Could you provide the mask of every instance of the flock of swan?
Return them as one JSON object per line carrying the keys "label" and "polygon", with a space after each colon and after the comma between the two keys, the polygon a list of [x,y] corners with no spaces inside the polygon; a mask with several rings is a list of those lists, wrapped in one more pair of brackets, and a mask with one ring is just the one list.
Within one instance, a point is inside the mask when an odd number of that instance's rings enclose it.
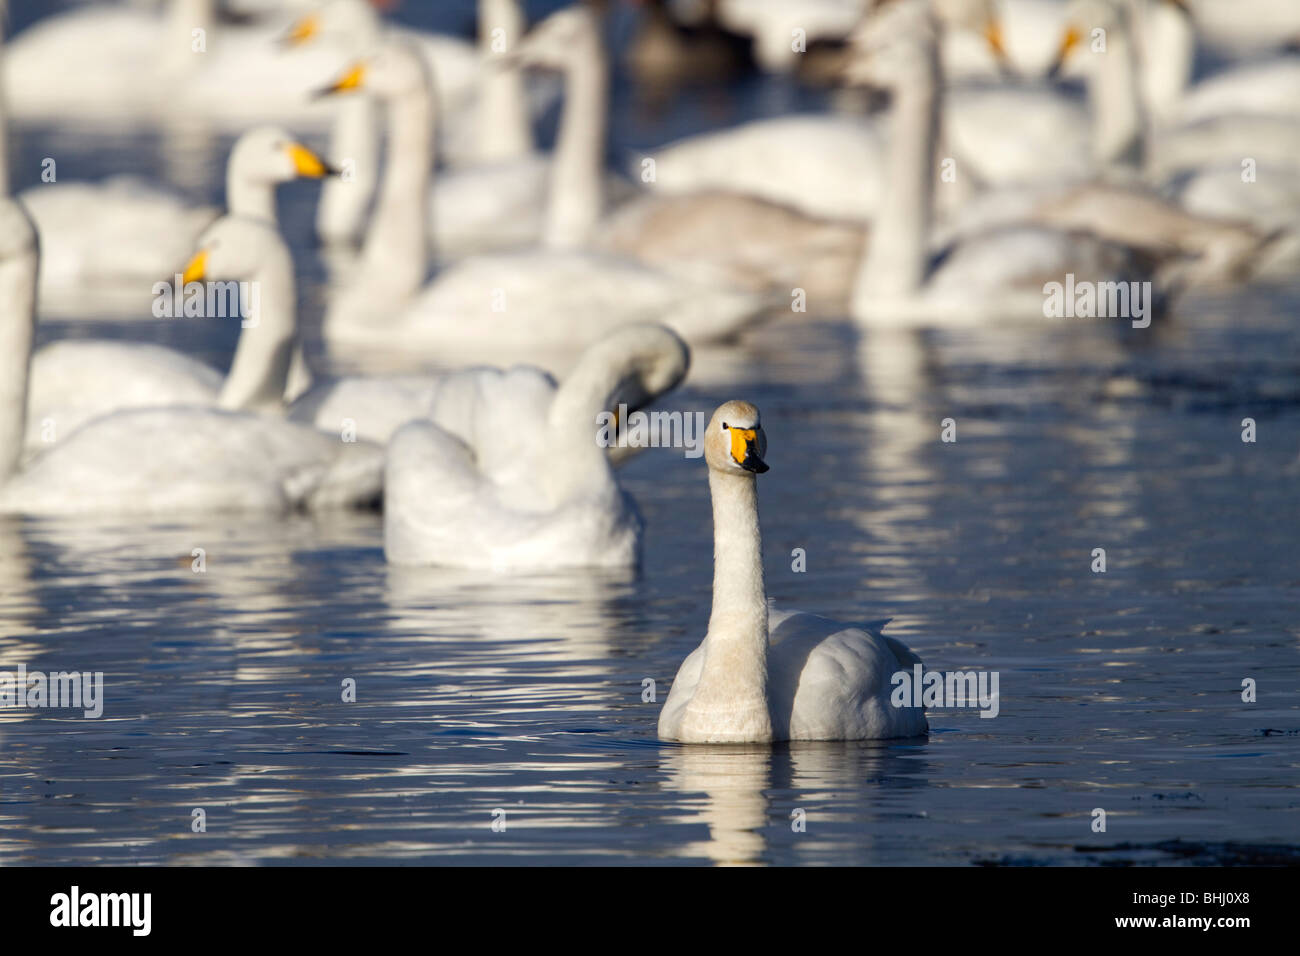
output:
{"label": "flock of swan", "polygon": [[[502,572],[637,564],[643,519],[618,479],[619,460],[593,438],[602,411],[644,408],[686,379],[692,345],[728,341],[790,309],[795,292],[813,315],[846,315],[873,329],[1043,321],[1044,279],[1151,281],[1166,303],[1191,286],[1291,276],[1299,264],[1300,58],[1283,54],[1192,81],[1198,35],[1185,0],[816,0],[718,0],[711,30],[745,34],[764,69],[794,69],[793,29],[844,83],[888,92],[886,112],[844,111],[759,120],[663,146],[622,175],[606,166],[611,70],[600,14],[579,3],[527,28],[520,0],[480,0],[480,45],[389,25],[367,0],[284,1],[286,20],[271,25],[222,22],[214,0],[174,0],[164,12],[111,4],[50,16],[11,39],[3,53],[3,102],[14,118],[140,124],[175,110],[240,133],[228,157],[224,215],[143,180],[43,183],[0,203],[0,514],[84,516],[381,507],[386,561]],[[706,639],[683,661],[658,723],[662,739],[694,743],[917,737],[928,731],[923,709],[890,706],[890,676],[920,660],[879,629],[770,609],[764,587],[756,487],[767,446],[757,407],[731,400],[714,412],[704,442],[715,534],[713,608]],[[123,312],[146,317],[155,282],[174,273],[189,284],[233,281],[257,293],[227,373],[157,344],[77,339],[33,349],[38,314],[60,314],[74,291],[130,290]],[[321,332],[331,357],[361,349],[427,357],[452,371],[316,380],[301,344],[296,264],[276,222],[276,186],[302,178],[323,180],[316,232],[336,252]],[[532,364],[495,367],[511,351],[563,350],[572,357],[562,378]],[[535,147],[532,119],[559,94],[560,120],[552,152]],[[1082,95],[1047,79],[1065,74],[1082,80]],[[10,182],[0,135],[0,188]],[[305,145],[328,130],[327,150]]]}

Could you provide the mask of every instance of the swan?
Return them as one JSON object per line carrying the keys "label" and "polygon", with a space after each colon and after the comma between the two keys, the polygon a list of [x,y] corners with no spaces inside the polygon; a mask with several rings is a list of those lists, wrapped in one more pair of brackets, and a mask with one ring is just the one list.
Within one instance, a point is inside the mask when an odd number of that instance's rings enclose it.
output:
{"label": "swan", "polygon": [[[651,378],[666,390],[675,386],[685,374],[687,353],[679,338],[665,327],[652,324],[633,324],[613,331],[586,348],[561,386],[539,385],[533,370],[513,369],[509,374],[487,369],[385,377],[351,376],[318,384],[294,402],[287,411],[290,419],[314,425],[318,429],[337,433],[346,430],[363,440],[385,445],[400,426],[415,419],[436,419],[440,426],[458,435],[471,435],[479,388],[500,389],[511,374],[522,382],[520,407],[516,414],[521,420],[538,412],[536,406],[523,404],[537,398],[538,390],[546,394],[542,407],[551,402],[550,396],[558,387],[585,394],[609,389],[606,382],[617,382],[605,410],[616,411],[620,405],[634,412],[661,394],[648,391],[647,378],[630,375],[630,371],[644,366],[665,370]],[[626,458],[626,449],[616,446],[609,449],[610,459],[617,465]]]}
{"label": "swan", "polygon": [[[171,516],[179,512],[253,511],[279,513],[294,509],[374,504],[381,490],[382,450],[370,444],[344,442],[311,428],[277,418],[216,408],[173,407],[119,411],[90,421],[25,463],[21,463],[31,345],[34,338],[38,249],[35,228],[17,200],[0,199],[0,410],[0,514],[134,514]],[[262,243],[230,241],[212,249],[208,263],[213,271],[256,272],[255,256],[268,248]],[[288,365],[291,340],[269,322],[257,329],[269,335],[248,341],[248,350],[272,350],[283,375]],[[278,240],[270,226],[256,220],[241,220],[239,240],[258,232]],[[261,389],[245,381],[246,395],[278,396],[274,383],[263,380]]]}
{"label": "swan", "polygon": [[111,128],[125,123],[152,124],[199,118],[217,127],[239,129],[255,122],[288,122],[319,127],[328,116],[328,110],[303,103],[313,77],[331,68],[324,55],[313,64],[280,56],[273,42],[280,28],[274,24],[235,25],[218,21],[216,0],[172,0],[164,14],[124,4],[105,4],[62,11],[42,19],[12,37],[4,63],[4,80],[17,118],[42,122],[55,119]]}
{"label": "swan", "polygon": [[[436,187],[431,199],[431,239],[438,251],[453,255],[506,244],[525,244],[535,239],[537,229],[518,225],[519,216],[546,181],[536,168],[541,160],[533,151],[530,109],[549,101],[544,92],[530,97],[519,71],[500,67],[497,46],[510,50],[524,30],[524,15],[518,0],[479,0],[480,42],[474,57],[472,82],[476,95],[462,93],[450,98],[444,90],[470,87],[464,79],[448,80],[449,57],[445,51],[425,56],[436,79],[440,114],[444,119],[440,136],[443,153],[454,169],[443,176],[459,188]],[[350,177],[326,184],[317,216],[317,234],[329,244],[352,244],[360,237],[378,179],[380,130],[377,108],[371,97],[353,96],[338,102],[329,154],[347,162]],[[352,61],[381,47],[387,34],[376,9],[366,0],[329,0],[296,20],[283,39],[293,49],[319,43],[333,48]]]}
{"label": "swan", "polygon": [[[224,383],[221,375],[206,364],[173,350],[150,344],[115,341],[70,340],[51,343],[33,355],[28,403],[28,449],[55,441],[86,420],[117,409],[173,405],[213,405],[232,409],[251,408],[246,384],[265,372],[259,371],[265,355],[241,343],[263,334],[254,328],[242,328],[240,346]],[[278,330],[287,328],[292,338],[295,326],[291,271],[287,279],[279,274],[293,266],[277,235],[272,242],[262,232],[242,230],[238,222],[251,217],[275,227],[274,187],[297,177],[322,177],[331,171],[320,158],[279,129],[267,127],[249,131],[235,144],[228,167],[227,195],[233,213],[192,240],[185,256],[216,243],[249,241],[267,247],[261,269],[274,288],[289,288],[289,296],[262,302]],[[291,400],[311,383],[300,347],[296,346],[288,382],[280,388]],[[200,266],[206,253],[200,252],[181,276],[182,285],[203,279]],[[259,400],[260,407],[271,408],[275,403]]]}
{"label": "swan", "polygon": [[873,325],[910,325],[918,322],[963,325],[1044,316],[1044,282],[1071,274],[1091,282],[1149,279],[1148,264],[1123,245],[1088,232],[1029,222],[1012,222],[964,236],[945,248],[934,250],[930,227],[936,164],[936,133],[943,101],[937,48],[938,24],[924,0],[899,0],[865,23],[854,39],[859,56],[849,65],[853,79],[888,87],[892,94],[889,168],[891,188],[874,223],[872,239],[858,268],[851,307],[856,320]]}
{"label": "swan", "polygon": [[[633,321],[663,320],[690,342],[717,340],[737,333],[761,315],[770,303],[759,295],[688,282],[628,260],[576,250],[537,250],[466,257],[440,272],[430,284],[424,284],[429,258],[425,224],[434,121],[433,82],[422,62],[403,43],[395,42],[351,66],[330,88],[334,94],[367,90],[384,101],[388,117],[388,156],[376,210],[351,282],[332,296],[322,326],[328,347],[373,347],[414,351],[432,349],[459,359],[498,359],[503,345],[523,349],[580,347],[605,330]],[[589,213],[589,201],[583,197],[570,204],[562,202],[556,219],[567,229]],[[558,162],[551,194],[571,184],[567,165]]]}
{"label": "swan", "polygon": [[[118,178],[99,183],[65,182],[46,183],[26,189],[19,197],[37,225],[42,244],[40,299],[45,314],[82,316],[92,295],[98,317],[139,317],[144,312],[142,291],[186,261],[199,234],[219,216],[212,207],[192,207],[170,190],[155,188],[136,178]],[[243,133],[230,151],[226,176],[227,206],[232,214],[276,220],[274,186],[299,178],[322,178],[334,170],[282,128],[261,125]]]}
{"label": "swan", "polygon": [[921,663],[919,658],[901,642],[878,634],[881,625],[848,625],[806,613],[770,610],[765,593],[755,475],[769,471],[764,459],[767,443],[756,406],[731,400],[715,410],[706,432],[704,457],[707,464],[714,523],[714,577],[712,610],[705,639],[682,661],[658,720],[659,738],[686,743],[762,743],[790,740],[844,740],[919,737],[929,733],[922,707],[896,707],[890,702],[892,675]]}
{"label": "swan", "polygon": [[677,385],[686,372],[689,351],[679,337],[663,326],[637,325],[620,330],[587,350],[566,380],[560,385],[539,369],[519,365],[509,370],[471,369],[456,373],[441,381],[429,420],[403,424],[388,444],[385,474],[384,553],[390,564],[424,564],[504,570],[633,565],[637,562],[642,522],[634,502],[619,485],[597,433],[597,416],[626,395],[638,404]]}

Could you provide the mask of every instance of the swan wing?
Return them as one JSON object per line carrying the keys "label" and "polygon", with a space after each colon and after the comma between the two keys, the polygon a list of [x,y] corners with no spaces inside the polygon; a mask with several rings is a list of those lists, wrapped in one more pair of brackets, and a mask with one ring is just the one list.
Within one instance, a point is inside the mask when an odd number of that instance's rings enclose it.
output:
{"label": "swan wing", "polygon": [[0,511],[59,514],[127,513],[164,515],[181,512],[260,511],[282,512],[297,507],[373,504],[381,490],[382,450],[363,443],[346,443],[311,428],[279,419],[204,408],[168,408],[122,411],[91,421],[34,459],[0,491]]}
{"label": "swan wing", "polygon": [[807,613],[784,614],[770,633],[769,689],[774,729],[782,739],[803,740],[842,739],[879,739],[920,736],[929,730],[922,709],[895,707],[890,702],[893,674],[909,669],[921,660],[900,642],[883,636],[871,625],[849,625]]}
{"label": "swan wing", "polygon": [[120,409],[171,406],[207,406],[215,404],[223,381],[218,371],[181,353],[155,345],[119,342],[70,340],[51,343],[33,355],[28,397],[27,447],[40,447],[70,434],[84,422]]}

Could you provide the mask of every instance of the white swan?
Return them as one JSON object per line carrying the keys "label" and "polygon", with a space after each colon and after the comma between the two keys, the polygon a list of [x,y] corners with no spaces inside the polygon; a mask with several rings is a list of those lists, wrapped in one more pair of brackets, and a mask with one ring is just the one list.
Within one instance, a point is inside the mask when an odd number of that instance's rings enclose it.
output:
{"label": "white swan", "polygon": [[[376,54],[352,66],[333,87],[334,92],[368,90],[385,102],[388,115],[388,157],[378,202],[356,272],[349,285],[331,299],[322,328],[330,348],[365,346],[412,351],[434,349],[458,359],[498,360],[503,345],[520,349],[582,347],[603,331],[631,321],[664,321],[690,342],[719,339],[735,334],[759,317],[769,303],[755,295],[684,281],[626,260],[576,251],[541,251],[468,257],[441,272],[429,285],[423,285],[429,259],[425,217],[431,163],[434,110],[432,82],[421,60],[401,43],[390,43]],[[578,212],[560,216],[567,226]],[[571,209],[586,214],[585,200]]]}
{"label": "white swan", "polygon": [[[250,242],[267,247],[257,276],[236,277],[259,282],[259,290],[272,293],[260,301],[266,324],[241,329],[241,343],[223,387],[222,376],[207,365],[181,353],[155,345],[115,341],[71,340],[52,343],[33,355],[29,393],[27,442],[30,449],[59,440],[85,420],[119,409],[175,405],[213,405],[233,409],[251,408],[256,389],[245,384],[272,374],[263,367],[269,353],[243,346],[243,340],[285,334],[293,338],[296,327],[291,260],[281,242],[267,240],[265,232],[244,229],[239,223],[250,218],[275,226],[274,187],[296,177],[319,177],[329,171],[320,158],[275,128],[263,128],[246,133],[236,144],[229,163],[227,191],[233,213],[193,239],[184,256],[220,243]],[[279,384],[291,400],[311,383],[300,348],[296,349],[288,383]],[[203,279],[201,266],[207,253],[202,251],[182,276],[182,285]],[[257,397],[257,407],[272,408],[276,403]],[[176,317],[178,321],[205,321],[193,318]],[[162,279],[161,270],[150,279]]]}
{"label": "white swan", "polygon": [[713,604],[706,638],[683,660],[659,718],[658,733],[661,739],[689,743],[760,743],[788,740],[830,740],[920,737],[929,732],[923,708],[893,706],[891,676],[921,662],[902,642],[876,634],[880,626],[843,624],[802,612],[769,612],[764,583],[755,475],[769,470],[763,460],[767,444],[757,407],[734,400],[718,408],[708,426],[704,457],[708,466],[714,525],[714,571]]}
{"label": "white swan", "polygon": [[854,318],[873,325],[928,323],[967,325],[1043,316],[1044,282],[1070,273],[1089,281],[1145,278],[1145,266],[1134,259],[1127,248],[1091,234],[1030,223],[1017,223],[970,235],[935,254],[930,233],[937,164],[936,133],[942,97],[937,48],[937,24],[924,0],[899,0],[868,21],[854,38],[860,55],[850,66],[854,78],[889,88],[893,96],[889,166],[891,189],[874,224],[872,238],[858,272],[853,299]]}
{"label": "white swan", "polygon": [[165,15],[122,3],[73,8],[44,18],[12,37],[4,66],[4,78],[17,118],[46,122],[55,119],[111,128],[125,124],[166,124],[198,117],[213,125],[238,129],[251,123],[284,121],[318,126],[328,119],[328,110],[305,102],[314,78],[331,69],[329,57],[291,60],[275,48],[274,40],[281,27],[274,24],[234,25],[218,22],[215,0],[171,0]]}
{"label": "white swan", "polygon": [[[386,445],[400,426],[415,419],[436,419],[439,425],[460,436],[472,433],[479,387],[498,390],[497,402],[510,400],[503,384],[507,378],[523,383],[518,398],[520,420],[540,413],[531,403],[537,398],[538,384],[532,370],[513,369],[505,374],[489,368],[431,374],[376,377],[352,376],[320,383],[290,405],[289,417],[328,432],[353,434],[360,439]],[[647,391],[646,379],[629,374],[628,369],[651,367],[664,370],[652,378],[666,389],[675,386],[686,370],[684,348],[677,336],[662,326],[633,324],[610,333],[586,348],[560,387],[551,382],[550,393],[561,387],[584,392],[599,391],[607,380],[618,381],[606,410],[614,412],[620,404],[633,412],[659,395]],[[609,455],[616,465],[626,457],[624,448],[612,447]],[[579,375],[587,380],[575,382],[573,375]],[[548,391],[543,406],[551,401]]]}
{"label": "white swan", "polygon": [[[42,244],[40,299],[44,314],[85,316],[88,307],[96,317],[128,318],[149,316],[147,292],[156,281],[172,274],[192,253],[197,236],[219,215],[212,207],[192,207],[172,191],[154,187],[132,177],[96,183],[54,182],[31,187],[19,196],[36,223]],[[264,125],[243,133],[230,152],[226,176],[227,207],[232,214],[276,221],[274,186],[300,178],[321,178],[331,171],[323,161],[283,129]]]}
{"label": "white swan", "polygon": [[689,351],[676,335],[663,326],[641,325],[619,330],[588,349],[561,386],[539,369],[519,365],[509,370],[469,369],[442,380],[431,410],[432,421],[409,422],[396,432],[388,446],[385,480],[384,550],[388,562],[512,570],[636,564],[642,523],[634,503],[620,487],[598,435],[598,415],[626,396],[636,405],[675,386],[685,374]]}
{"label": "white swan", "polygon": [[[35,298],[38,257],[36,233],[19,202],[0,200],[0,386],[0,513],[49,514],[142,514],[170,516],[180,512],[241,510],[281,512],[295,508],[373,504],[381,492],[382,450],[368,444],[343,442],[313,429],[272,417],[207,408],[181,407],[121,411],[91,420],[20,467],[31,346],[35,330]],[[232,241],[212,251],[211,264],[236,271],[254,270],[248,259],[265,250],[265,245]],[[278,367],[287,372],[291,339],[271,335],[249,343],[249,349],[270,349],[278,358]],[[269,225],[245,219],[244,231],[261,231],[278,240]],[[264,381],[261,393],[269,398],[277,390]],[[243,382],[247,394],[257,394],[254,382]]]}
{"label": "white swan", "polygon": [[[433,75],[437,77],[438,108],[443,119],[439,142],[445,158],[456,168],[467,167],[466,177],[451,173],[463,188],[454,194],[435,190],[432,200],[431,238],[438,249],[457,254],[492,245],[496,230],[504,234],[498,242],[512,242],[520,227],[502,225],[505,215],[516,212],[511,198],[537,186],[527,166],[533,148],[529,109],[548,98],[529,96],[518,70],[498,68],[496,46],[511,49],[523,31],[524,19],[518,0],[481,0],[479,52],[458,40],[425,35],[422,47]],[[360,238],[378,180],[380,130],[378,108],[370,97],[355,95],[337,103],[329,154],[348,166],[349,176],[326,184],[317,216],[317,233],[329,244],[353,243]],[[366,0],[327,0],[295,21],[284,38],[292,49],[320,43],[338,52],[344,59],[354,60],[378,49],[389,35],[404,36],[402,31],[386,29],[375,7]],[[485,181],[480,165],[487,162],[490,170],[519,168],[526,185],[501,172]]]}

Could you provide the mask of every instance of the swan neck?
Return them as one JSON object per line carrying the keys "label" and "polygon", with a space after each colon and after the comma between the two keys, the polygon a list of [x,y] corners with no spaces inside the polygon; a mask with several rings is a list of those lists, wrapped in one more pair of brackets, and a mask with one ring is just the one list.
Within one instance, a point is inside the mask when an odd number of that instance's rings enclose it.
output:
{"label": "swan neck", "polygon": [[36,301],[37,253],[32,249],[0,265],[0,331],[0,485],[17,472],[24,441],[27,410],[27,397],[31,355],[36,329]]}
{"label": "swan neck", "polygon": [[518,67],[502,68],[494,61],[502,54],[513,50],[526,29],[525,17],[519,0],[479,0],[479,51],[484,65],[481,76],[477,134],[480,160],[485,163],[521,158],[532,152],[533,144],[524,74]]}
{"label": "swan neck", "polygon": [[317,232],[327,243],[354,242],[363,232],[365,215],[375,191],[380,153],[379,147],[380,135],[376,104],[370,96],[355,96],[340,102],[331,132],[329,157],[344,168],[347,179],[340,175],[327,177],[322,188],[317,214]]}
{"label": "swan neck", "polygon": [[605,54],[598,40],[594,40],[585,55],[576,56],[565,72],[565,100],[555,146],[552,168],[550,202],[544,242],[552,248],[574,248],[585,244],[603,212],[604,158],[609,77]]}
{"label": "swan neck", "polygon": [[912,82],[894,87],[890,121],[890,144],[887,159],[887,180],[889,185],[876,218],[859,273],[855,297],[905,297],[921,290],[927,276],[928,242],[932,213],[941,83],[938,60],[935,53]]}
{"label": "swan neck", "polygon": [[288,250],[282,246],[266,257],[260,270],[249,277],[247,288],[252,302],[244,304],[241,330],[234,357],[217,402],[219,408],[231,410],[272,411],[282,408],[290,377],[296,334],[296,298],[292,264]]}
{"label": "swan neck", "polygon": [[774,739],[768,687],[767,652],[768,648],[767,611],[763,580],[755,482],[751,475],[724,474],[710,469],[715,541],[713,604],[698,683],[684,714],[681,730],[685,740],[750,742]]}
{"label": "swan neck", "polygon": [[1087,78],[1089,105],[1092,115],[1094,161],[1102,168],[1115,165],[1136,166],[1141,162],[1143,150],[1143,123],[1140,104],[1134,44],[1126,28],[1116,28],[1109,31],[1107,52],[1093,55],[1105,58]]}
{"label": "swan neck", "polygon": [[254,218],[273,224],[277,222],[274,186],[270,181],[255,179],[233,165],[227,172],[227,207],[230,214],[248,218]]}
{"label": "swan neck", "polygon": [[434,144],[434,105],[431,84],[424,88],[391,98],[387,104],[388,133],[386,166],[372,225],[363,249],[362,274],[381,278],[388,293],[401,297],[413,295],[423,283],[427,271],[428,251],[426,235]]}

